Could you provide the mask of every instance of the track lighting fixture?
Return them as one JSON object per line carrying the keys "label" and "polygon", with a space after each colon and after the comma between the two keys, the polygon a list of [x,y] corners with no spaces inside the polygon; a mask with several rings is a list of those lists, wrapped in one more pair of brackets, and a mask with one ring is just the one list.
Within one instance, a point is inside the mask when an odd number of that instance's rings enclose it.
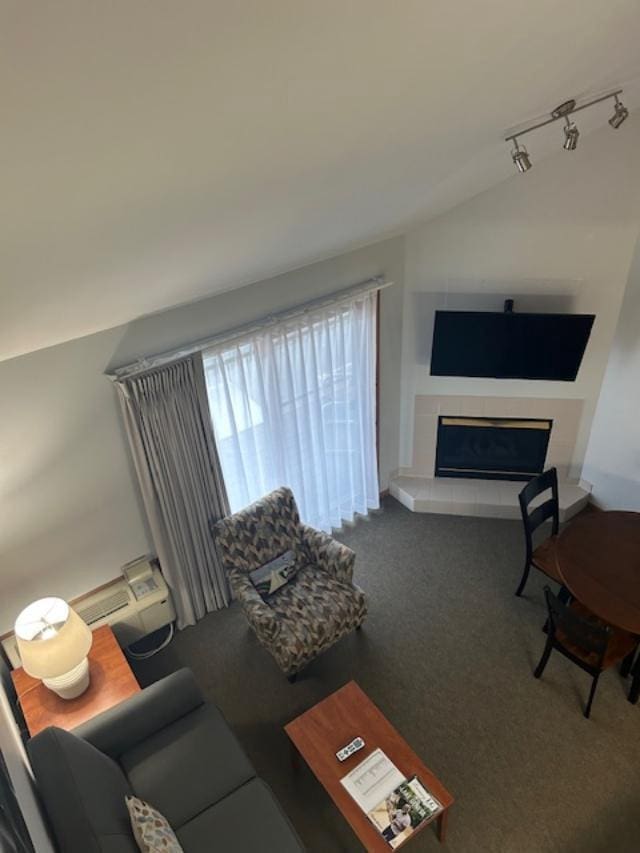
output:
{"label": "track lighting fixture", "polygon": [[512,160],[519,172],[523,173],[529,170],[532,166],[527,149],[523,145],[521,149],[518,145],[517,139],[514,139],[514,148],[511,152]]}
{"label": "track lighting fixture", "polygon": [[569,121],[568,117],[566,117],[566,125],[564,129],[565,139],[563,146],[564,150],[574,150],[576,149],[579,136],[579,130],[575,124]]}
{"label": "track lighting fixture", "polygon": [[609,120],[609,125],[616,130],[625,120],[630,113],[618,98],[623,90],[619,89],[577,106],[575,100],[571,99],[562,103],[551,112],[550,117],[506,137],[504,141],[513,142],[514,146],[511,152],[512,160],[520,173],[528,171],[532,165],[530,156],[525,147],[518,145],[518,138],[537,129],[561,119],[565,120],[563,149],[571,151],[576,149],[580,133],[575,123],[569,119],[569,115],[611,98],[615,99],[614,114]]}
{"label": "track lighting fixture", "polygon": [[617,129],[625,120],[629,114],[628,110],[619,100],[616,93],[615,98],[614,115],[609,119],[609,123],[612,128]]}

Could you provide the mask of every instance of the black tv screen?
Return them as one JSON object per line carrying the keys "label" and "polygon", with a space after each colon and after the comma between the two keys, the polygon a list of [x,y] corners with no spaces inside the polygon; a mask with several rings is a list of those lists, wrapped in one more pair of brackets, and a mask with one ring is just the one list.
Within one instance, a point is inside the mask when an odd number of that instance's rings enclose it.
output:
{"label": "black tv screen", "polygon": [[453,376],[575,381],[592,328],[595,315],[565,314],[542,314],[507,312],[436,311],[431,360],[431,375]]}

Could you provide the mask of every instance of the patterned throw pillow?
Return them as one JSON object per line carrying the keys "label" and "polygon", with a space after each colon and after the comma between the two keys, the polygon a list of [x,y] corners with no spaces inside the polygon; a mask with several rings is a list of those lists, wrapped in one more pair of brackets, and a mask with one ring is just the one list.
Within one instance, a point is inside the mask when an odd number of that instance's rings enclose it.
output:
{"label": "patterned throw pillow", "polygon": [[131,824],[134,836],[139,848],[142,853],[183,853],[183,850],[166,818],[146,802],[136,797],[126,795],[125,800],[129,812]]}
{"label": "patterned throw pillow", "polygon": [[266,564],[250,572],[250,580],[263,599],[273,594],[295,576],[297,570],[294,551],[288,550]]}

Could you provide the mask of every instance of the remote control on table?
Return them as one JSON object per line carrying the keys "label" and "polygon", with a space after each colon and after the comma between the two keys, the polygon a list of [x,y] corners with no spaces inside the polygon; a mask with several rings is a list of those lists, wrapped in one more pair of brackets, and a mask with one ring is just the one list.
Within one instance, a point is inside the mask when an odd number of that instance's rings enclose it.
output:
{"label": "remote control on table", "polygon": [[337,752],[336,755],[340,762],[344,761],[356,752],[364,747],[365,743],[361,737],[357,737],[351,742]]}

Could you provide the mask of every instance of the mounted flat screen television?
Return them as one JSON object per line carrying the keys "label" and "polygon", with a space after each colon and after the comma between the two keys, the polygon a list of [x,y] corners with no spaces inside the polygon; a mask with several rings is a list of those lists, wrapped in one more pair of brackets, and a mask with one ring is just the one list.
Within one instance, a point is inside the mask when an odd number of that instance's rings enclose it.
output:
{"label": "mounted flat screen television", "polygon": [[490,378],[575,381],[584,354],[594,320],[594,315],[519,313],[507,310],[503,313],[467,311],[436,311],[431,358],[431,375],[440,376],[486,377]]}

